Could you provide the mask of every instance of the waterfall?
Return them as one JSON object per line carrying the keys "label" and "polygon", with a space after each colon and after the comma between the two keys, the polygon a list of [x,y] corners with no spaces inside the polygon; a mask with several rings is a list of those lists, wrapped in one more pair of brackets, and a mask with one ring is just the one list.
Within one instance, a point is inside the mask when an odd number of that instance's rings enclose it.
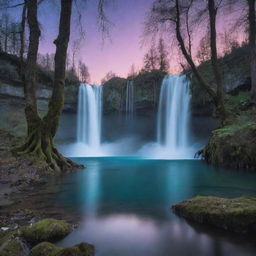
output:
{"label": "waterfall", "polygon": [[88,147],[93,148],[99,148],[101,140],[101,128],[102,106],[102,86],[97,86],[86,84],[80,84],[79,90],[78,103],[78,108],[77,131],[77,141],[80,143],[85,143]]}
{"label": "waterfall", "polygon": [[134,82],[133,80],[129,80],[127,81],[126,90],[126,104],[125,109],[126,115],[128,119],[132,119],[134,114]]}
{"label": "waterfall", "polygon": [[189,81],[185,75],[167,75],[164,79],[161,86],[159,106],[158,110],[157,131],[157,142],[165,148],[172,154],[177,155],[177,152],[181,152],[185,150],[189,147],[189,127],[188,129],[190,115],[189,108],[190,98],[189,85]]}

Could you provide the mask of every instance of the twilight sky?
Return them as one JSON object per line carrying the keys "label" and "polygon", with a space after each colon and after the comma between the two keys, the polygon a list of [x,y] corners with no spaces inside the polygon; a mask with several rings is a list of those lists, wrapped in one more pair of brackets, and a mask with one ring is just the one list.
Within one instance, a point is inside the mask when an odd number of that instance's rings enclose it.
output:
{"label": "twilight sky", "polygon": [[[102,35],[99,30],[97,19],[98,16],[97,7],[98,0],[80,0],[79,11],[82,15],[82,23],[86,34],[85,38],[80,41],[80,48],[76,58],[78,62],[79,58],[88,66],[91,77],[91,83],[100,84],[101,79],[105,76],[107,72],[112,71],[122,77],[126,77],[133,63],[138,70],[142,67],[143,57],[150,46],[150,42],[146,45],[142,45],[143,25],[146,13],[154,0],[111,0],[106,10],[107,15],[110,21],[113,25],[110,28],[110,39],[106,39],[103,45]],[[53,0],[46,0],[39,8],[39,21],[41,25],[42,34],[40,44],[40,53],[55,53],[55,47],[53,42],[57,35],[60,10],[59,1]],[[80,38],[77,7],[74,5],[72,18],[73,18],[71,31],[72,31],[69,47],[69,52],[72,52],[72,41]],[[218,32],[229,31],[234,23],[231,16],[226,15],[222,15],[218,20],[217,28]],[[168,43],[168,49],[170,53],[169,59],[171,60],[171,71],[177,71],[177,65],[180,61],[179,56],[172,46],[172,41]],[[243,39],[241,33],[233,31],[235,38],[241,42]],[[195,45],[199,39],[201,32],[200,29],[195,31]],[[16,9],[11,13],[20,19],[20,10]],[[196,50],[196,44],[193,49]]]}
{"label": "twilight sky", "polygon": [[[82,22],[84,26],[86,34],[86,38],[81,43],[80,49],[77,55],[77,59],[81,59],[85,62],[89,69],[92,83],[100,83],[100,80],[111,70],[118,75],[126,77],[133,63],[137,67],[141,67],[144,55],[148,48],[148,45],[142,47],[141,43],[143,30],[143,23],[146,12],[149,8],[153,0],[128,0],[115,1],[107,7],[107,14],[112,24],[110,31],[110,39],[106,39],[103,45],[102,36],[98,29],[97,18],[97,11],[96,0],[87,1],[87,3],[80,11],[83,17]],[[42,30],[42,37],[40,47],[40,53],[54,52],[55,48],[52,43],[57,34],[58,12],[58,7],[47,1],[40,9],[40,21],[43,25]],[[77,20],[77,12],[75,7],[73,13],[72,39],[79,39],[79,28]],[[72,50],[72,42],[69,49]]]}

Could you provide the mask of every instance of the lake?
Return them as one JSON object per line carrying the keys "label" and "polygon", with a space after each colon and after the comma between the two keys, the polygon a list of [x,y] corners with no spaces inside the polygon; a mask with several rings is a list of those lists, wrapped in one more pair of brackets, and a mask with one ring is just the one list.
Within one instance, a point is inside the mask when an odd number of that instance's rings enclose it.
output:
{"label": "lake", "polygon": [[256,174],[241,172],[210,166],[199,160],[146,160],[141,158],[121,157],[110,157],[108,158],[72,158],[77,162],[85,164],[86,169],[68,174],[63,178],[56,195],[54,204],[59,208],[68,209],[80,223],[79,227],[57,245],[62,246],[70,246],[82,242],[88,242],[96,245],[96,256],[131,256],[167,256],[206,255],[239,256],[256,255],[256,249],[255,238],[231,234],[214,228],[204,227],[192,223],[188,223],[183,219],[174,215],[171,210],[171,205],[197,195],[211,195],[227,197],[256,196]]}

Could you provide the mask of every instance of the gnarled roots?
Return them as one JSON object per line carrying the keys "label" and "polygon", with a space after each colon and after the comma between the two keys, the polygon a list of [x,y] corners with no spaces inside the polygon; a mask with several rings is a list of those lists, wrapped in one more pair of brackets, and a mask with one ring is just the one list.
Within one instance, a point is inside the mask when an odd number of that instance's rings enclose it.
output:
{"label": "gnarled roots", "polygon": [[21,146],[12,150],[15,156],[19,156],[27,154],[35,156],[39,159],[44,161],[48,164],[50,169],[56,172],[68,171],[77,168],[83,168],[83,166],[76,163],[69,159],[65,157],[54,147],[52,135],[47,132],[43,131],[42,127],[38,126],[30,132],[27,138],[25,143]]}

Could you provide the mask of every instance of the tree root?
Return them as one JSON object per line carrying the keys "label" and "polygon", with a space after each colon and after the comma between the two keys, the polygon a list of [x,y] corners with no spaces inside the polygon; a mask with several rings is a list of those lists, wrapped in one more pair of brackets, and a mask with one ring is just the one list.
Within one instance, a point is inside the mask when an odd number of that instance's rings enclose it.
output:
{"label": "tree root", "polygon": [[12,153],[17,156],[28,155],[34,156],[40,160],[46,162],[50,169],[52,171],[60,173],[60,172],[73,170],[77,168],[84,168],[84,166],[80,165],[65,157],[54,147],[53,143],[53,139],[45,134],[43,134],[40,128],[38,128],[33,130],[27,138],[26,142],[21,146],[12,150]]}

